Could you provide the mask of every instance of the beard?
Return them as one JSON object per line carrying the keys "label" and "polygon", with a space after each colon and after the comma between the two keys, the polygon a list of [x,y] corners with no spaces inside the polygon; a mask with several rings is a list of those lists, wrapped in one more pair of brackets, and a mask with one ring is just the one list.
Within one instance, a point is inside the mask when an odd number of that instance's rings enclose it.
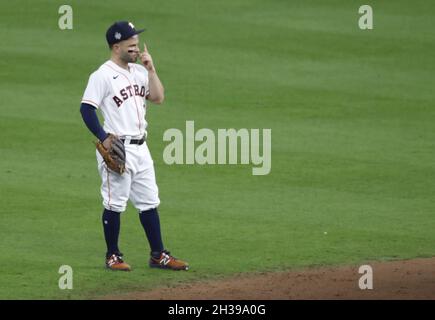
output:
{"label": "beard", "polygon": [[122,52],[122,55],[121,53],[120,58],[123,62],[128,63],[133,63],[137,61],[137,55],[136,57],[132,56],[127,52]]}

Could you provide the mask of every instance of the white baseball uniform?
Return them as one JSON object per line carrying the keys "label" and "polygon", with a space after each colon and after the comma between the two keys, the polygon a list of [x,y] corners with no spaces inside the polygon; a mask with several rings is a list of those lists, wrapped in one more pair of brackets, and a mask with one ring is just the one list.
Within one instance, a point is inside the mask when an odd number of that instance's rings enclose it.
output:
{"label": "white baseball uniform", "polygon": [[145,119],[146,109],[146,98],[149,93],[148,72],[143,66],[135,63],[128,63],[129,71],[122,68],[109,59],[97,70],[91,74],[81,102],[86,103],[100,109],[104,118],[104,123],[103,127],[106,132],[114,134],[125,141],[126,157],[126,170],[124,174],[120,175],[107,168],[101,155],[96,151],[98,170],[102,179],[101,192],[103,199],[103,204],[106,209],[119,212],[125,211],[129,198],[138,211],[143,211],[155,208],[160,204],[154,169],[154,165],[146,141],[142,145],[136,144],[130,144],[130,140],[146,137],[147,123]]}

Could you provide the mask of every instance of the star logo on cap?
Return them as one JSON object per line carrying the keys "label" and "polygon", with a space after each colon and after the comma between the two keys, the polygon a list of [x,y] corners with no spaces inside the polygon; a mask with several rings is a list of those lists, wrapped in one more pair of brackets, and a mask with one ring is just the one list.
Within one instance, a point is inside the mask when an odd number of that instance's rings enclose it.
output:
{"label": "star logo on cap", "polygon": [[116,40],[117,38],[117,40],[121,39],[122,35],[120,34],[122,33],[116,32],[114,36]]}

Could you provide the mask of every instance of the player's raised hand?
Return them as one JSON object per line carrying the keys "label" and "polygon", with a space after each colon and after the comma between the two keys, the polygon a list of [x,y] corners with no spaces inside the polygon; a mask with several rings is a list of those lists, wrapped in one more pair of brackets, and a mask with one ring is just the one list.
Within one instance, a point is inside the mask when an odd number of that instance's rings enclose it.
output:
{"label": "player's raised hand", "polygon": [[152,58],[148,51],[146,44],[144,42],[144,52],[140,53],[140,55],[139,56],[142,63],[146,69],[150,72],[156,71],[155,70],[153,63]]}

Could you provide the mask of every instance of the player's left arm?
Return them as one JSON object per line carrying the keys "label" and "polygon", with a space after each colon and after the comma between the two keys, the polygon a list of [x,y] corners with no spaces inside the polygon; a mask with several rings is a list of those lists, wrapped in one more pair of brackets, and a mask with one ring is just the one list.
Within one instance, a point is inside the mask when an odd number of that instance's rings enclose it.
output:
{"label": "player's left arm", "polygon": [[144,52],[140,53],[140,59],[142,63],[148,72],[149,86],[149,94],[148,99],[152,102],[157,104],[161,104],[164,100],[164,88],[158,76],[155,68],[153,62],[152,58],[147,49],[146,44],[144,44]]}

